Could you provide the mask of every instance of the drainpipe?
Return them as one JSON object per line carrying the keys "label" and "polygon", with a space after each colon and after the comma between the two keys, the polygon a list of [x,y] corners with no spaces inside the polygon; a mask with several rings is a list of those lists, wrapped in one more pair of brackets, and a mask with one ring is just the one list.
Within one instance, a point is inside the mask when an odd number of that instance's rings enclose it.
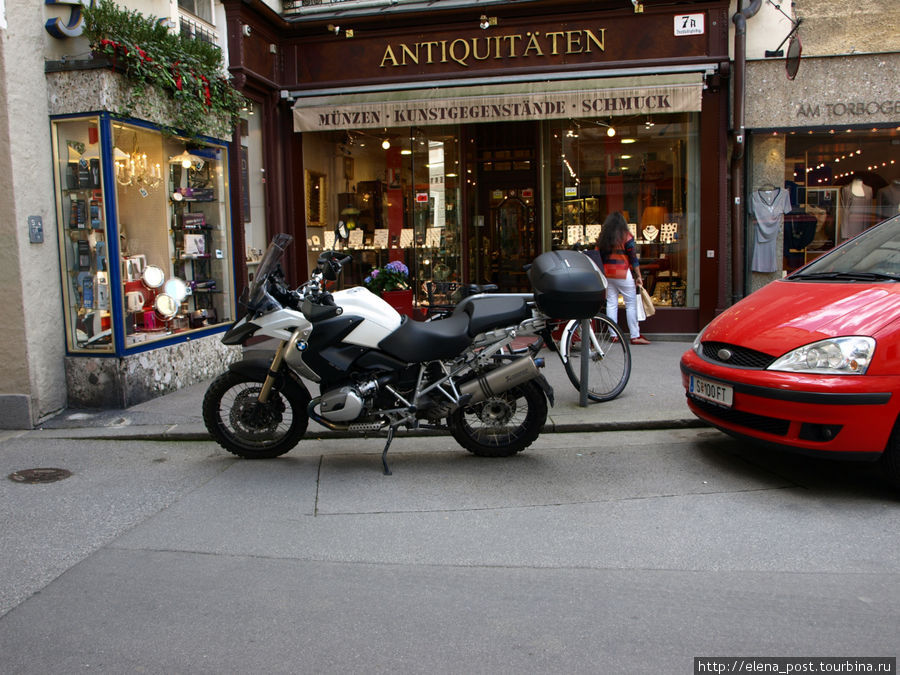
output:
{"label": "drainpipe", "polygon": [[[732,211],[732,304],[743,298],[744,270],[744,213],[745,209],[744,178],[744,160],[746,143],[745,122],[746,29],[747,20],[755,15],[761,7],[763,0],[752,0],[749,4],[734,15],[732,19],[735,25],[734,45],[733,118],[734,133],[732,159],[732,190],[733,194]],[[744,0],[740,0],[740,4],[744,4]]]}

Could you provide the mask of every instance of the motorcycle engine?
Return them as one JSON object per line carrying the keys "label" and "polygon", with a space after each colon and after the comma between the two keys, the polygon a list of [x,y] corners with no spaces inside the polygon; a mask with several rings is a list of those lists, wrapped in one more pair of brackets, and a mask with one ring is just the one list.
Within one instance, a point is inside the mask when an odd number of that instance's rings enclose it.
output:
{"label": "motorcycle engine", "polygon": [[379,390],[376,380],[371,380],[366,382],[355,384],[349,384],[327,391],[322,394],[319,408],[322,416],[330,421],[337,422],[350,422],[358,419],[366,412],[367,404]]}

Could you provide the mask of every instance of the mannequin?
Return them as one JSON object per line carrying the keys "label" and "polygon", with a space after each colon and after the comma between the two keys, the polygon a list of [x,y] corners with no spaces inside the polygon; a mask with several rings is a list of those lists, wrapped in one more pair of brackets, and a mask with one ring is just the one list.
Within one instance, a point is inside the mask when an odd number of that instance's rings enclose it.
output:
{"label": "mannequin", "polygon": [[751,193],[750,208],[757,222],[751,269],[756,272],[771,273],[781,270],[781,262],[778,247],[777,235],[781,232],[784,224],[784,216],[791,211],[790,192],[771,185],[764,185]]}
{"label": "mannequin", "polygon": [[879,216],[885,219],[900,213],[900,179],[894,179],[891,183],[879,190],[877,196]]}
{"label": "mannequin", "polygon": [[843,241],[859,234],[871,224],[870,217],[872,210],[873,189],[858,178],[853,178],[851,182],[841,189],[841,231],[840,236]]}

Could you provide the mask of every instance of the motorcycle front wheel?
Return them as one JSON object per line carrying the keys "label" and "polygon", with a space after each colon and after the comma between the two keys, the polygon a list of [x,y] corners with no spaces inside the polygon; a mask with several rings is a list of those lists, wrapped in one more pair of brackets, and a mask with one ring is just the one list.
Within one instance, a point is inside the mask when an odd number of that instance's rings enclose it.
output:
{"label": "motorcycle front wheel", "polygon": [[500,394],[492,396],[483,401],[457,410],[448,417],[448,426],[452,435],[460,445],[473,454],[485,457],[504,457],[513,455],[525,449],[538,437],[547,417],[547,402],[542,389],[532,380]]}
{"label": "motorcycle front wheel", "polygon": [[203,417],[207,429],[221,446],[237,456],[248,459],[264,459],[277,457],[290,451],[301,439],[308,425],[307,406],[310,400],[308,393],[288,379],[281,387],[273,387],[267,403],[260,403],[257,398],[262,388],[262,381],[242,373],[228,371],[213,381],[207,390],[203,403]]}

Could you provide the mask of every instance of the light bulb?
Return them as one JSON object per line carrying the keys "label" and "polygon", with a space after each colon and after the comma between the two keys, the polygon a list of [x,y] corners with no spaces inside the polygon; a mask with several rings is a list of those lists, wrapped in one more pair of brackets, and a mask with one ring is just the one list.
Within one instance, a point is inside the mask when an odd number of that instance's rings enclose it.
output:
{"label": "light bulb", "polygon": [[390,141],[387,139],[385,139],[382,143],[382,147],[385,151],[386,150],[390,148]]}
{"label": "light bulb", "polygon": [[610,126],[607,130],[607,135],[610,137],[614,137],[616,133],[616,131],[614,127]]}

